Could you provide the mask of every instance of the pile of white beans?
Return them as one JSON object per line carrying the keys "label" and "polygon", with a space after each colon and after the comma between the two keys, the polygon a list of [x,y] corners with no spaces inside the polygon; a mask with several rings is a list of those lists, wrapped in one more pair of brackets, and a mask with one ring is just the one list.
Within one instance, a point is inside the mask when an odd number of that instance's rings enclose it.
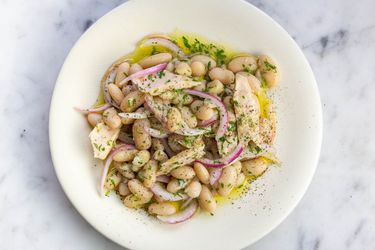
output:
{"label": "pile of white beans", "polygon": [[[111,66],[117,68],[117,73],[113,83],[109,84],[108,89],[110,96],[119,108],[111,107],[101,112],[92,112],[87,115],[87,120],[93,128],[99,123],[103,123],[111,129],[121,129],[121,133],[127,135],[129,142],[134,144],[134,149],[123,150],[114,155],[112,164],[108,172],[105,189],[116,191],[123,201],[125,206],[131,208],[143,208],[151,214],[165,216],[175,214],[179,209],[179,205],[174,202],[159,200],[150,189],[159,180],[157,174],[160,164],[170,159],[170,149],[174,155],[188,148],[183,142],[186,137],[174,133],[183,119],[190,128],[197,128],[201,123],[219,115],[217,107],[211,103],[200,98],[175,91],[167,91],[157,96],[164,102],[172,105],[172,109],[168,112],[166,124],[163,128],[170,133],[167,139],[153,138],[150,134],[145,132],[147,128],[160,128],[161,124],[152,116],[142,119],[125,118],[117,115],[122,112],[130,112],[145,113],[145,93],[141,92],[130,81],[121,87],[119,83],[128,76],[144,69],[163,63],[169,63],[165,69],[176,74],[202,80],[201,84],[192,89],[206,92],[219,98],[225,104],[230,118],[234,116],[232,97],[236,74],[241,74],[246,77],[252,90],[256,94],[262,89],[266,90],[277,84],[279,75],[275,69],[273,60],[267,56],[244,55],[235,57],[226,64],[218,66],[217,62],[210,56],[202,54],[196,54],[180,60],[171,53],[164,52],[145,57],[136,63],[131,63],[131,60],[120,60]],[[198,162],[178,167],[164,177],[163,184],[168,192],[175,194],[183,194],[198,201],[200,208],[210,213],[214,213],[217,206],[215,196],[229,196],[234,189],[244,184],[247,176],[260,176],[269,166],[269,161],[262,157],[252,159],[236,161],[230,165],[224,167],[220,176],[214,184],[209,184],[215,169],[207,167]],[[204,143],[206,152],[205,157],[213,159],[220,158],[214,136],[201,136]],[[269,130],[264,130],[268,143],[272,145],[275,134],[274,127],[269,126]],[[122,142],[117,140],[117,145]]]}

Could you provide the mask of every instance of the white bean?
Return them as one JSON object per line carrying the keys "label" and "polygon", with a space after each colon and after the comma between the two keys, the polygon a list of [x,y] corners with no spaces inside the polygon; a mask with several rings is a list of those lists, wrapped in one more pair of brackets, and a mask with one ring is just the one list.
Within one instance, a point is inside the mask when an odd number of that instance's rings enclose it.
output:
{"label": "white bean", "polygon": [[259,55],[258,64],[259,68],[262,76],[266,83],[269,88],[275,87],[278,83],[279,77],[279,73],[278,68],[276,64],[273,60],[273,59],[268,56],[264,55],[260,56]]}
{"label": "white bean", "polygon": [[137,63],[143,68],[148,68],[162,63],[166,63],[172,60],[172,55],[169,53],[160,53],[158,54],[152,55],[142,59]]}
{"label": "white bean", "polygon": [[160,139],[154,138],[152,138],[152,149],[156,151],[156,150],[160,150],[163,151],[164,149],[163,143],[162,143]]}
{"label": "white bean", "polygon": [[204,184],[209,184],[209,180],[210,176],[208,171],[206,167],[203,164],[196,162],[194,164],[194,169],[197,176],[200,181]]}
{"label": "white bean", "polygon": [[200,197],[198,196],[200,195],[202,188],[202,186],[199,181],[193,181],[185,188],[185,192],[189,197],[194,198]]}
{"label": "white bean", "polygon": [[128,182],[128,187],[132,194],[133,194],[138,197],[143,201],[146,203],[150,201],[153,195],[153,193],[144,186],[142,184],[139,180],[135,179],[133,179]]}
{"label": "white bean", "polygon": [[214,80],[210,82],[207,85],[207,92],[211,94],[217,95],[221,94],[224,90],[224,85],[218,80]]}
{"label": "white bean", "polygon": [[152,187],[156,180],[156,172],[158,167],[158,163],[154,160],[149,160],[143,168],[143,184],[144,186],[149,188]]}
{"label": "white bean", "polygon": [[222,196],[228,196],[232,190],[235,186],[237,178],[237,173],[236,168],[231,165],[224,168],[222,173],[218,181],[218,193]]}
{"label": "white bean", "polygon": [[132,162],[133,166],[133,167],[140,168],[146,164],[150,159],[150,152],[147,150],[140,150],[135,156]]}
{"label": "white bean", "polygon": [[216,205],[217,207],[216,201],[213,196],[211,192],[207,186],[206,185],[202,185],[202,189],[200,193],[198,201],[199,201],[200,207],[210,213],[214,213],[216,209]]}
{"label": "white bean", "polygon": [[120,183],[122,178],[121,175],[116,169],[112,168],[109,172],[105,183],[105,187],[110,190],[112,190],[116,188],[119,184]]}
{"label": "white bean", "polygon": [[206,80],[202,81],[202,83],[192,88],[195,90],[204,92],[205,90],[206,92],[206,81],[204,81]]}
{"label": "white bean", "polygon": [[171,171],[171,175],[176,178],[179,179],[192,179],[195,175],[194,169],[192,167],[188,166],[182,166],[178,168]]}
{"label": "white bean", "polygon": [[257,61],[255,56],[250,55],[248,56],[242,56],[236,57],[229,62],[228,65],[228,69],[232,71],[234,73],[236,73],[240,71],[245,71],[250,73],[255,72],[255,71],[257,68]]}
{"label": "white bean", "polygon": [[167,185],[167,190],[172,193],[175,193],[182,189],[186,187],[189,182],[186,180],[172,178]]}
{"label": "white bean", "polygon": [[234,163],[230,165],[236,169],[236,172],[238,176],[241,172],[242,168],[242,163],[239,161],[237,161]]}
{"label": "white bean", "polygon": [[195,113],[196,117],[201,120],[207,120],[211,118],[215,115],[215,113],[214,109],[210,108],[208,105],[204,104],[205,105],[200,106],[196,112]]}
{"label": "white bean", "polygon": [[188,63],[184,62],[178,62],[175,67],[175,73],[180,74],[178,75],[191,76],[192,74],[192,70],[189,65]]}
{"label": "white bean", "polygon": [[217,67],[212,69],[209,72],[209,77],[213,80],[218,80],[224,84],[230,84],[234,82],[234,74],[232,71]]}
{"label": "white bean", "polygon": [[164,216],[171,215],[175,213],[176,213],[176,207],[170,203],[168,202],[161,202],[159,203],[152,203],[148,208],[148,212],[151,214],[161,215]]}
{"label": "white bean", "polygon": [[240,72],[236,73],[245,76],[247,79],[247,81],[252,91],[256,94],[261,90],[261,83],[258,78],[251,74],[244,72]]}
{"label": "white bean", "polygon": [[154,159],[160,162],[166,162],[164,161],[168,160],[168,155],[162,150],[156,150],[153,155],[153,159]]}
{"label": "white bean", "polygon": [[115,80],[115,84],[118,86],[119,83],[129,75],[129,72],[130,66],[129,62],[123,62],[118,66],[116,75]]}
{"label": "white bean", "polygon": [[109,126],[109,127],[113,129],[120,128],[122,125],[121,119],[117,114],[117,113],[116,109],[112,107],[107,109],[103,112],[103,120],[105,124]]}
{"label": "white bean", "polygon": [[132,168],[131,164],[125,163],[121,163],[115,162],[114,166],[121,174],[123,176],[128,179],[134,179],[135,177],[135,175],[133,171],[132,172]]}
{"label": "white bean", "polygon": [[126,196],[123,201],[125,206],[131,208],[138,208],[148,202],[146,202],[139,197],[135,196],[137,195],[129,194],[131,195]]}
{"label": "white bean", "polygon": [[151,137],[147,132],[146,134],[145,129],[150,127],[150,123],[148,119],[139,119],[134,122],[132,129],[134,142],[137,149],[142,150],[147,149],[151,147]]}
{"label": "white bean", "polygon": [[137,154],[138,150],[134,149],[125,149],[115,154],[113,158],[114,161],[121,162],[132,161],[136,154]]}
{"label": "white bean", "polygon": [[195,61],[191,63],[190,68],[191,66],[192,76],[198,77],[203,76],[205,75],[207,70],[206,71],[206,67],[202,62],[198,61]]}
{"label": "white bean", "polygon": [[116,103],[119,105],[120,105],[124,97],[124,95],[121,90],[117,85],[113,84],[109,84],[108,86],[108,90],[110,95],[115,102]]}
{"label": "white bean", "polygon": [[143,105],[144,101],[144,94],[141,92],[137,90],[129,93],[129,94],[124,97],[120,105],[120,109],[125,112],[132,112],[134,111],[142,105]]}
{"label": "white bean", "polygon": [[92,127],[95,127],[97,124],[102,122],[103,120],[103,118],[101,114],[95,113],[90,113],[87,115],[87,119],[89,123]]}
{"label": "white bean", "polygon": [[196,61],[203,63],[204,65],[208,70],[212,68],[216,67],[216,61],[212,58],[208,56],[204,55],[196,55],[192,57],[191,60],[192,63]]}
{"label": "white bean", "polygon": [[258,157],[250,160],[244,161],[242,161],[242,170],[245,175],[250,175],[259,176],[265,172],[269,164],[267,160],[263,159],[262,157]]}
{"label": "white bean", "polygon": [[144,69],[138,64],[136,62],[134,65],[133,63],[130,67],[129,71],[129,75],[131,75]]}
{"label": "white bean", "polygon": [[242,185],[243,185],[243,183],[245,180],[245,175],[242,173],[240,173],[237,177],[237,178],[235,186],[238,187]]}

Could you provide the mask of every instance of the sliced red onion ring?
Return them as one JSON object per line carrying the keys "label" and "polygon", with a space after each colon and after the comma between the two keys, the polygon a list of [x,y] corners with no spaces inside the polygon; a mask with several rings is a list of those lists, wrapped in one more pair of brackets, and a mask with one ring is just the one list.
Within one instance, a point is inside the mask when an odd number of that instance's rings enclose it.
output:
{"label": "sliced red onion ring", "polygon": [[146,113],[140,113],[134,112],[132,113],[118,113],[119,116],[123,118],[138,119],[144,119],[148,117]]}
{"label": "sliced red onion ring", "polygon": [[181,48],[176,44],[170,40],[165,38],[156,37],[154,38],[150,38],[143,42],[145,43],[142,44],[149,46],[153,46],[157,45],[168,48],[170,50],[176,54],[180,57],[184,57],[185,55]]}
{"label": "sliced red onion ring", "polygon": [[170,181],[170,177],[166,175],[160,175],[156,177],[156,181],[163,183],[168,183]]}
{"label": "sliced red onion ring", "polygon": [[218,107],[220,114],[220,123],[215,137],[217,141],[219,138],[223,137],[227,130],[229,118],[228,119],[228,114],[226,108],[224,104],[218,97],[208,94],[204,92],[189,89],[184,91],[186,92],[186,93],[191,95],[200,96],[198,97],[209,99],[214,104]]}
{"label": "sliced red onion ring", "polygon": [[103,195],[104,195],[104,188],[105,182],[108,172],[110,166],[113,159],[114,155],[121,151],[125,149],[132,149],[136,148],[132,145],[126,144],[120,144],[122,145],[118,145],[111,151],[106,160],[104,166],[102,170],[100,181],[100,194]]}
{"label": "sliced red onion ring", "polygon": [[147,127],[145,129],[144,127],[146,134],[147,132],[150,136],[161,139],[163,138],[167,138],[168,137],[168,133],[167,133],[163,131]]}
{"label": "sliced red onion ring", "polygon": [[83,109],[75,107],[73,108],[77,111],[83,114],[94,113],[102,112],[103,111],[111,107],[111,104],[107,103],[97,108]]}
{"label": "sliced red onion ring", "polygon": [[211,125],[217,121],[217,115],[215,112],[215,116],[214,114],[210,119],[202,121],[199,121],[198,124],[199,127],[206,127]]}
{"label": "sliced red onion ring", "polygon": [[198,206],[198,204],[194,199],[186,208],[179,212],[172,215],[166,216],[157,216],[158,219],[166,223],[171,224],[175,224],[183,222],[189,219],[194,215],[197,210]]}
{"label": "sliced red onion ring", "polygon": [[214,185],[219,179],[221,176],[222,172],[222,168],[213,168],[210,174],[210,180],[209,178],[210,185]]}
{"label": "sliced red onion ring", "polygon": [[164,138],[160,140],[162,143],[164,147],[164,149],[165,151],[168,156],[169,157],[171,157],[177,154],[170,148],[170,147],[168,143],[166,138]]}
{"label": "sliced red onion ring", "polygon": [[142,70],[130,75],[122,80],[118,85],[121,87],[127,82],[133,79],[146,76],[151,74],[156,73],[165,69],[167,65],[167,63],[162,63],[146,69]]}
{"label": "sliced red onion ring", "polygon": [[240,156],[244,149],[243,145],[240,143],[239,143],[232,153],[225,157],[220,159],[214,160],[209,159],[205,158],[196,160],[198,162],[205,165],[205,166],[212,167],[220,168],[232,163],[233,162]]}
{"label": "sliced red onion ring", "polygon": [[112,99],[109,93],[108,85],[114,83],[114,81],[117,71],[116,69],[113,69],[108,76],[103,85],[103,92],[105,101],[118,109],[119,109],[119,107]]}
{"label": "sliced red onion ring", "polygon": [[183,202],[180,208],[181,210],[188,206],[193,200],[193,198],[189,197],[188,199]]}
{"label": "sliced red onion ring", "polygon": [[153,193],[157,196],[163,200],[168,201],[175,201],[184,200],[188,198],[189,197],[185,194],[176,194],[168,192],[161,183],[156,182],[153,187],[150,188]]}

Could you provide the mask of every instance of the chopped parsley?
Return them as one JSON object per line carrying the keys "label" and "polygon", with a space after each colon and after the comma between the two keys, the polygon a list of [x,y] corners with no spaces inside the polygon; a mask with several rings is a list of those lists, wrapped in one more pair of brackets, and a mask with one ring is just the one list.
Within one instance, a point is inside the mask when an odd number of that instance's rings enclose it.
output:
{"label": "chopped parsley", "polygon": [[228,131],[230,132],[234,132],[236,129],[236,123],[234,121],[230,121],[229,124]]}
{"label": "chopped parsley", "polygon": [[211,61],[209,61],[207,65],[208,71],[211,67]]}
{"label": "chopped parsley", "polygon": [[240,105],[238,101],[233,99],[232,100],[232,104],[237,107],[241,106]]}
{"label": "chopped parsley", "polygon": [[157,73],[158,77],[161,78],[165,76],[165,72],[163,71],[161,71]]}
{"label": "chopped parsley", "polygon": [[[205,44],[207,43],[202,43],[201,41],[196,38],[192,41],[189,41],[188,37],[182,36],[182,41],[185,47],[190,50],[190,53],[201,53],[209,55],[215,58],[218,63],[219,66],[225,63],[227,57],[225,53],[224,49],[221,48],[211,43]],[[209,70],[211,66],[210,63],[207,65]]]}
{"label": "chopped parsley", "polygon": [[128,103],[127,101],[128,107],[130,107],[134,106],[135,102],[135,99],[128,99]]}
{"label": "chopped parsley", "polygon": [[183,35],[182,39],[185,47],[189,49],[191,48],[191,44],[190,46],[188,39],[184,36]]}
{"label": "chopped parsley", "polygon": [[276,66],[270,63],[266,60],[265,59],[264,64],[265,66],[267,71],[274,71],[275,73],[277,72],[276,67]]}
{"label": "chopped parsley", "polygon": [[242,64],[243,68],[244,68],[244,72],[248,73],[249,74],[253,74],[254,72],[254,71],[250,69],[250,65],[248,65]]}
{"label": "chopped parsley", "polygon": [[94,147],[99,151],[105,151],[105,147],[101,144],[93,143]]}

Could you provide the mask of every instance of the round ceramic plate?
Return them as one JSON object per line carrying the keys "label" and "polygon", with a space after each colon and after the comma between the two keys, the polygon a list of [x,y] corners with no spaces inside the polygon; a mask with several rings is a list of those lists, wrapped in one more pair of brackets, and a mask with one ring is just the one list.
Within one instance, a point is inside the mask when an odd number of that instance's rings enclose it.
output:
{"label": "round ceramic plate", "polygon": [[[191,0],[187,1],[165,0],[139,0],[128,2],[118,7],[97,21],[79,40],[69,54],[59,75],[54,92],[50,112],[50,142],[53,161],[58,178],[66,194],[79,212],[89,223],[104,235],[121,245],[133,249],[238,249],[246,246],[261,238],[273,229],[291,212],[305,192],[313,176],[319,156],[322,134],[322,120],[320,99],[313,73],[303,54],[291,37],[275,21],[253,6],[243,1],[223,0]],[[158,32],[169,33],[177,29],[201,35],[213,41],[226,44],[239,51],[268,54],[278,62],[281,75],[280,85],[274,92],[273,96],[277,109],[278,121],[276,147],[283,166],[272,168],[256,181],[247,195],[238,200],[218,207],[217,212],[214,216],[201,213],[185,223],[174,225],[166,225],[140,212],[126,208],[116,196],[101,198],[97,191],[100,168],[94,161],[88,138],[90,129],[84,117],[74,110],[73,106],[90,107],[98,96],[100,79],[109,65],[119,57],[133,50],[137,41],[147,34]]]}

